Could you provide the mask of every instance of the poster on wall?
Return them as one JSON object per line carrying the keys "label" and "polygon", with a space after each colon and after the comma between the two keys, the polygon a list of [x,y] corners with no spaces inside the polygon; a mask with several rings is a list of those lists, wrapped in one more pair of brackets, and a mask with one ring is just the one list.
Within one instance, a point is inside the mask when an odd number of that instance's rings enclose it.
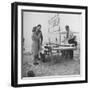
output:
{"label": "poster on wall", "polygon": [[12,26],[11,32],[12,30],[12,39],[11,37],[12,45],[12,54],[11,63],[12,61],[11,68],[11,85],[14,87],[32,86],[47,85],[63,84],[78,83],[87,83],[87,32],[87,6],[82,6],[58,5],[52,4],[32,3],[19,2],[15,2],[11,4],[11,14],[12,20],[11,24]]}

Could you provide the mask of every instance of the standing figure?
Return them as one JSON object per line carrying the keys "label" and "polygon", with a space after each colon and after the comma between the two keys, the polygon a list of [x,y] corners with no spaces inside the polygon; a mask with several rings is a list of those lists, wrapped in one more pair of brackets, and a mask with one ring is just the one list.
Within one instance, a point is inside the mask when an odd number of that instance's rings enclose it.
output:
{"label": "standing figure", "polygon": [[41,24],[37,25],[37,32],[36,30],[38,37],[39,35],[38,44],[38,48],[39,52],[38,53],[38,58],[40,61],[40,53],[43,41],[43,37],[41,29],[41,25],[39,25]]}
{"label": "standing figure", "polygon": [[39,47],[39,42],[38,42],[40,38],[40,34],[37,33],[38,29],[37,31],[37,27],[33,27],[32,34],[32,51],[33,55],[34,65],[37,65],[38,64],[37,59],[38,59]]}

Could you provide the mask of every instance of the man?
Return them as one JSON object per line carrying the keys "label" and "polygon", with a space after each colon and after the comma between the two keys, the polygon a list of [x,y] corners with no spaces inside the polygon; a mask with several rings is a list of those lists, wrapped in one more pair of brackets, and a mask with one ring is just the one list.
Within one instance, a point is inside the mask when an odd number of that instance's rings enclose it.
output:
{"label": "man", "polygon": [[39,25],[41,24],[37,25],[37,34],[40,34],[40,37],[38,41],[38,52],[39,50],[38,55],[38,59],[40,59],[40,52],[43,41],[43,37],[41,29],[41,25]]}
{"label": "man", "polygon": [[[66,40],[67,40],[69,44],[73,44],[73,45],[77,46],[77,41],[75,41],[76,37],[77,36],[74,36],[72,32],[70,30],[69,25],[67,25],[65,26],[66,32]],[[69,53],[70,56],[70,59],[73,59],[73,50],[66,50],[67,56],[66,54],[66,59]]]}

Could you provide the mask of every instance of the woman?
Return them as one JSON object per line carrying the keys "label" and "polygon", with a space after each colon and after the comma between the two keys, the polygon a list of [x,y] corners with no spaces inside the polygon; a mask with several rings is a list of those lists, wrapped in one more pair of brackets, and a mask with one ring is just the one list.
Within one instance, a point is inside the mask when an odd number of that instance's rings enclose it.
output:
{"label": "woman", "polygon": [[40,38],[40,34],[37,33],[37,27],[33,27],[32,33],[33,31],[32,36],[32,50],[34,62],[34,65],[37,65],[38,64],[37,59],[38,59],[39,47],[38,49],[39,45],[39,42],[38,42]]}

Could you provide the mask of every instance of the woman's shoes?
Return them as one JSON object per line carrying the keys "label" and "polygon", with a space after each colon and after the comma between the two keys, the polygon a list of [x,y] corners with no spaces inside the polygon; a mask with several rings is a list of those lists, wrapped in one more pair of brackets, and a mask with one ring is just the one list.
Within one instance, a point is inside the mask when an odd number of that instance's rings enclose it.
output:
{"label": "woman's shoes", "polygon": [[37,62],[32,63],[35,65],[36,65],[40,64]]}

